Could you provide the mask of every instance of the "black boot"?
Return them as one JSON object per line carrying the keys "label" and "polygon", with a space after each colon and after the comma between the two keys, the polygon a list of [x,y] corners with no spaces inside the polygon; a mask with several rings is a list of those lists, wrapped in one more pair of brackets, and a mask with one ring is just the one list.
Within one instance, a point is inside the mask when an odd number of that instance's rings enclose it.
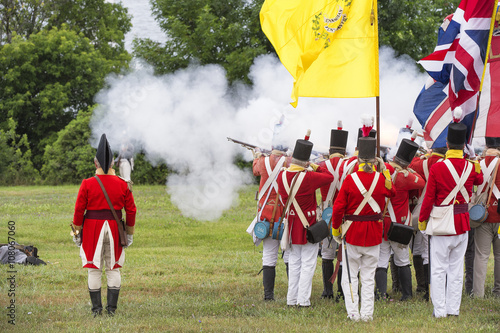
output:
{"label": "black boot", "polygon": [[333,298],[333,285],[330,281],[331,276],[332,277],[334,269],[333,262],[333,260],[329,259],[322,259],[322,271],[323,283],[324,289],[321,298]]}
{"label": "black boot", "polygon": [[343,301],[344,299],[344,295],[342,287],[342,267],[340,266],[338,271],[337,278],[337,293],[335,298],[335,302]]}
{"label": "black boot", "polygon": [[413,258],[413,263],[417,285],[416,290],[417,293],[425,292],[426,279],[425,277],[423,265],[423,260],[421,256],[422,255],[414,255]]}
{"label": "black boot", "polygon": [[429,283],[430,279],[429,274],[429,264],[424,264],[423,267],[425,279],[425,290],[424,297],[425,301],[429,301]]}
{"label": "black boot", "polygon": [[387,298],[387,268],[379,267],[377,267],[375,275],[375,281],[376,285],[375,294],[375,300],[383,299]]}
{"label": "black boot", "polygon": [[399,270],[400,286],[402,294],[402,299],[401,297],[400,301],[405,301],[411,298],[412,296],[412,278],[410,265],[399,267],[398,268]]}
{"label": "black boot", "polygon": [[390,258],[390,265],[392,281],[392,289],[393,293],[395,293],[400,292],[399,277],[398,273],[398,269],[394,262],[394,255],[391,255]]}
{"label": "black boot", "polygon": [[114,316],[115,312],[117,308],[117,305],[119,294],[120,289],[115,289],[108,287],[107,292],[107,306],[106,308],[109,316]]}
{"label": "black boot", "polygon": [[273,266],[263,266],[263,276],[264,296],[264,300],[274,300],[274,294],[275,276],[276,272],[275,271],[275,267]]}
{"label": "black boot", "polygon": [[90,297],[92,304],[92,309],[91,309],[94,316],[95,317],[102,314],[102,308],[103,310],[101,299],[101,289],[93,290],[89,290]]}

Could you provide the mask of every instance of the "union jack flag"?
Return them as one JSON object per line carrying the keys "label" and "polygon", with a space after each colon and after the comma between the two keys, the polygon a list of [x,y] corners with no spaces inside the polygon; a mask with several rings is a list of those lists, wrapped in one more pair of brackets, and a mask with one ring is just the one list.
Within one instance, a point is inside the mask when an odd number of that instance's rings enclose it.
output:
{"label": "union jack flag", "polygon": [[414,108],[414,113],[424,129],[424,138],[429,142],[433,143],[432,147],[441,147],[445,146],[448,125],[452,120],[452,112],[447,112],[459,106],[463,109],[462,120],[468,126],[470,139],[480,86],[484,65],[493,8],[498,0],[462,0],[455,13],[447,17],[439,30],[437,46],[432,54],[419,61],[435,82],[426,85],[417,99]]}

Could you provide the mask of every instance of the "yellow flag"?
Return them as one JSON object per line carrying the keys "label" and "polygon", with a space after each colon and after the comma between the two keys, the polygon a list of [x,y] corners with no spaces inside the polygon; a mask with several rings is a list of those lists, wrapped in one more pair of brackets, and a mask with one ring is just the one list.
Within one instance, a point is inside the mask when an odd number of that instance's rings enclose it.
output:
{"label": "yellow flag", "polygon": [[292,104],[295,108],[299,97],[323,97],[350,98],[373,97],[379,95],[378,27],[377,16],[377,0],[266,0],[260,12],[261,28],[273,45],[282,63],[295,79],[292,95]]}

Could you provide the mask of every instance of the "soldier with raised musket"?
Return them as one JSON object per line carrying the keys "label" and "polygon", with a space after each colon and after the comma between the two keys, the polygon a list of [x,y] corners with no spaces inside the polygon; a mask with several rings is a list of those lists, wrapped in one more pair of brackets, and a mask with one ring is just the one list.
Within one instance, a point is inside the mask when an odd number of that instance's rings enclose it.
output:
{"label": "soldier with raised musket", "polygon": [[[278,195],[278,188],[277,177],[282,168],[287,167],[289,163],[289,159],[284,152],[288,149],[281,145],[274,146],[269,156],[263,155],[258,148],[254,153],[253,170],[254,176],[260,176],[260,182],[258,196],[258,211],[256,219],[249,228],[252,233],[257,221],[265,221],[269,223],[269,231],[262,241],[263,245],[262,264],[264,295],[264,300],[274,300],[274,290],[279,247],[279,237],[273,237],[271,233],[275,230],[274,223],[280,223],[280,219],[283,211],[284,205],[282,198]],[[257,246],[261,240],[254,236],[254,241]],[[287,271],[288,273],[288,264],[286,264]]]}
{"label": "soldier with raised musket", "polygon": [[448,125],[447,142],[448,149],[444,161],[434,164],[430,170],[425,193],[419,216],[419,229],[426,232],[429,236],[430,282],[430,295],[434,308],[433,317],[459,316],[463,284],[464,258],[468,240],[468,231],[470,230],[468,205],[474,184],[479,186],[483,181],[483,176],[478,163],[472,163],[464,158],[463,150],[466,142],[467,127],[461,123],[455,122]]}
{"label": "soldier with raised musket", "polygon": [[[94,317],[102,314],[101,287],[101,275],[104,266],[107,279],[107,313],[113,316],[116,310],[121,283],[120,268],[124,265],[125,255],[123,243],[130,247],[133,241],[136,211],[133,195],[128,183],[123,179],[115,175],[113,168],[113,155],[105,134],[102,134],[94,160],[96,168],[96,176],[83,180],[79,190],[75,206],[74,217],[72,226],[76,234],[73,238],[74,242],[80,247],[80,255],[83,267],[88,269],[88,286]],[[113,208],[119,220],[122,215],[122,209],[125,209],[126,217],[126,239],[120,239],[118,222],[113,213]],[[107,197],[111,203],[110,208]]]}
{"label": "soldier with raised musket", "polygon": [[[387,270],[392,249],[394,256],[394,260],[398,271],[399,283],[402,293],[402,301],[409,299],[412,295],[412,280],[408,244],[413,234],[413,227],[411,227],[411,214],[409,208],[409,192],[413,190],[421,190],[425,185],[425,181],[414,171],[407,168],[420,146],[413,141],[408,139],[402,139],[399,146],[393,161],[389,162],[389,169],[394,186],[396,190],[396,195],[389,200],[386,214],[384,218],[384,238],[380,247],[380,254],[375,276],[377,291],[376,297],[385,297],[387,290]],[[387,237],[392,230],[391,238]]]}
{"label": "soldier with raised musket", "polygon": [[[347,161],[346,154],[347,141],[348,137],[348,132],[342,129],[342,122],[339,120],[337,128],[331,130],[329,154],[329,159],[320,163],[319,165],[326,168],[333,176],[333,181],[327,185],[320,188],[322,199],[321,211],[324,213],[325,211],[330,212],[330,217],[332,207],[341,185],[347,174],[347,168],[344,167]],[[323,287],[324,287],[321,298],[334,298],[333,285],[330,280],[334,272],[334,267],[333,262],[335,258],[335,253],[338,247],[331,235],[322,241],[321,246],[322,267]],[[338,270],[337,283],[338,288],[337,301],[343,296],[341,285],[341,270]],[[331,218],[328,222],[331,224]],[[340,265],[339,261],[336,265]]]}
{"label": "soldier with raised musket", "polygon": [[286,203],[290,195],[293,199],[289,206],[288,217],[288,226],[289,232],[282,235],[286,240],[291,239],[289,263],[289,281],[287,297],[287,306],[309,307],[314,272],[316,267],[318,251],[318,243],[310,243],[307,238],[307,226],[313,226],[317,221],[316,211],[317,207],[316,194],[317,189],[332,182],[334,177],[324,168],[309,162],[310,156],[312,151],[313,143],[307,140],[297,140],[293,153],[290,167],[282,171],[278,176],[279,193],[285,203]]}
{"label": "soldier with raised musket", "polygon": [[[373,319],[374,303],[375,273],[377,266],[382,238],[382,213],[384,209],[387,197],[393,197],[396,193],[389,176],[376,171],[383,171],[385,166],[382,160],[375,158],[376,138],[364,137],[358,140],[358,159],[359,167],[358,171],[346,177],[333,206],[333,235],[337,242],[342,242],[343,248],[342,256],[343,260],[342,286],[344,294],[348,318],[354,321],[369,321]],[[358,271],[361,282],[361,308],[359,308],[358,285]]]}

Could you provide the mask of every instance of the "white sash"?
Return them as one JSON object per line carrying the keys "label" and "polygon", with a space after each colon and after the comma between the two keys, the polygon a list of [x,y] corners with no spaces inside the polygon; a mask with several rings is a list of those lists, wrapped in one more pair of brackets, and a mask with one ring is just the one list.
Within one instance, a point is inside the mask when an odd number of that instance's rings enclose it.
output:
{"label": "white sash", "polygon": [[282,156],[277,163],[274,169],[271,169],[270,161],[270,157],[265,157],[265,164],[266,170],[269,176],[268,178],[262,187],[259,193],[258,199],[259,201],[263,197],[267,190],[271,185],[271,183],[277,193],[278,191],[278,186],[276,180],[277,176],[283,165],[285,161],[285,157],[283,156]]}
{"label": "white sash", "polygon": [[454,188],[443,201],[440,205],[449,205],[452,199],[456,198],[459,190],[467,203],[471,200],[468,193],[464,186],[464,185],[470,174],[472,170],[472,163],[466,161],[466,165],[464,169],[461,177],[459,177],[458,173],[449,159],[446,159],[444,162],[453,177],[456,184]]}
{"label": "white sash", "polygon": [[[483,175],[484,179],[482,184],[478,186],[476,193],[478,195],[487,190],[491,185],[490,183],[492,179],[492,174],[495,168],[499,158],[495,157],[491,162],[489,166],[486,166],[486,162],[484,159],[480,162],[481,170],[483,171]],[[493,184],[493,188],[492,192],[496,199],[498,200],[500,197],[500,192],[496,184]],[[485,185],[488,183],[488,186]]]}
{"label": "white sash", "polygon": [[298,215],[302,223],[305,228],[309,227],[309,224],[305,216],[295,198],[295,197],[306,174],[306,172],[300,172],[293,189],[292,193],[290,193],[290,187],[287,180],[286,173],[286,169],[282,174],[282,180],[286,191],[291,198],[291,200],[288,200],[288,204],[286,208],[285,206],[285,211],[287,211],[289,207],[293,204]]}
{"label": "white sash", "polygon": [[325,164],[329,172],[333,175],[334,179],[330,185],[327,196],[325,201],[327,205],[329,205],[333,198],[336,192],[340,187],[339,188],[340,178],[339,171],[340,167],[344,160],[343,159],[339,159],[337,163],[335,169],[333,166],[331,162],[331,160],[326,160]]}

